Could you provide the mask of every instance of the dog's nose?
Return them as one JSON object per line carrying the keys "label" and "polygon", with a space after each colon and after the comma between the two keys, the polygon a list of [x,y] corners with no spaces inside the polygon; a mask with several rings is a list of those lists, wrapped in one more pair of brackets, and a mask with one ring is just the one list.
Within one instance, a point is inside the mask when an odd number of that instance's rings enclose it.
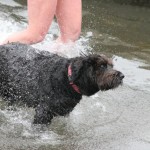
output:
{"label": "dog's nose", "polygon": [[121,80],[122,79],[125,77],[123,73],[119,72],[119,76]]}

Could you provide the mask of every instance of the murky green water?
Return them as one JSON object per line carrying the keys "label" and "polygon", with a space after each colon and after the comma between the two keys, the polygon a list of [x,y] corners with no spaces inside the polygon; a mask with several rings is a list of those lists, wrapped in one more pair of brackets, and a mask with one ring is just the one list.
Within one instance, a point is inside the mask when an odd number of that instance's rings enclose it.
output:
{"label": "murky green water", "polygon": [[150,27],[150,9],[146,7],[133,6],[125,4],[114,3],[110,1],[108,2],[104,1],[99,1],[93,0],[95,1],[84,1],[83,7],[85,11],[85,14],[83,18],[83,26],[84,30],[88,31],[92,31],[94,36],[93,37],[91,43],[94,48],[101,51],[105,52],[122,56],[130,59],[132,58],[136,58],[141,59],[147,62],[148,63],[150,63]]}
{"label": "murky green water", "polygon": [[[100,92],[90,98],[84,97],[81,102],[68,117],[64,118],[63,117],[55,118],[50,126],[46,127],[42,126],[36,126],[32,124],[34,110],[27,108],[8,109],[3,101],[0,100],[0,150],[149,150],[150,148],[150,16],[150,6],[148,1],[129,0],[125,2],[121,0],[83,0],[83,21],[81,38],[76,44],[75,48],[71,52],[74,57],[73,51],[93,49],[91,50],[95,52],[100,52],[114,57],[115,68],[123,72],[125,75],[124,85],[115,90],[104,92]],[[0,0],[0,40],[4,39],[8,34],[22,29],[26,26],[27,18],[25,0],[5,0]],[[54,37],[53,35],[58,35],[58,25],[54,22],[45,40],[41,45],[37,44],[35,47],[51,49]],[[71,49],[68,44],[64,49]],[[70,50],[66,53],[69,54]]]}

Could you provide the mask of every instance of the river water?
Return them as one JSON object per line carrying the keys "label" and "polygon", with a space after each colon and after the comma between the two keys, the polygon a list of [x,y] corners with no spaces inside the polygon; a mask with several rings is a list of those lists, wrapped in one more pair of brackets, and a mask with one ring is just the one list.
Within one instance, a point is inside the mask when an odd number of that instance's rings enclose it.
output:
{"label": "river water", "polygon": [[[114,58],[113,59],[115,68],[121,71],[125,74],[124,84],[119,88],[105,92],[100,92],[91,97],[83,97],[83,99],[68,117],[58,117],[53,119],[52,124],[47,127],[45,126],[36,126],[32,124],[34,110],[30,108],[8,108],[4,102],[0,99],[0,150],[149,150],[150,148],[150,16],[150,11],[149,4],[142,6],[138,6],[138,4],[131,5],[132,3],[115,0],[96,0],[91,1],[89,0],[83,0],[83,18],[82,33],[80,38],[74,45],[70,44],[57,46],[53,40],[58,36],[59,32],[57,23],[54,21],[45,39],[42,43],[33,45],[35,47],[52,51],[58,48],[62,53],[62,55],[69,57],[73,57],[82,52],[92,51],[96,53],[102,53]],[[25,1],[0,0],[0,41],[6,38],[11,33],[21,30],[27,26],[27,15]]]}

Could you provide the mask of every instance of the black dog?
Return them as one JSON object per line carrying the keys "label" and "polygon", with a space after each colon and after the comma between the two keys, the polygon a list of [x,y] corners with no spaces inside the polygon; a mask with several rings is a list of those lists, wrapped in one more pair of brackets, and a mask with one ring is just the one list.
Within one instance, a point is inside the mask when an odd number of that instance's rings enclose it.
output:
{"label": "black dog", "polygon": [[26,45],[17,43],[0,46],[0,94],[2,98],[10,103],[21,101],[30,107],[36,107],[36,113],[34,119],[34,123],[45,124],[49,123],[54,116],[64,116],[73,110],[75,106],[79,103],[83,95],[91,96],[100,90],[102,91],[112,89],[116,87],[121,84],[124,76],[121,72],[111,69],[107,67],[112,65],[108,58],[103,55],[91,55],[83,57],[79,57],[68,59],[59,56],[46,51],[40,51]]}

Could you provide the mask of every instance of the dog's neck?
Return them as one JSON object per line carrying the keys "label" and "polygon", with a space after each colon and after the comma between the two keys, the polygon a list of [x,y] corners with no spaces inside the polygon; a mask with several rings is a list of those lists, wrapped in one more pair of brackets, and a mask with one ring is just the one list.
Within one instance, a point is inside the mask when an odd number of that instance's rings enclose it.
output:
{"label": "dog's neck", "polygon": [[75,91],[79,94],[81,94],[81,93],[78,86],[77,85],[72,82],[74,81],[71,81],[72,72],[71,63],[68,67],[68,75],[69,83]]}

